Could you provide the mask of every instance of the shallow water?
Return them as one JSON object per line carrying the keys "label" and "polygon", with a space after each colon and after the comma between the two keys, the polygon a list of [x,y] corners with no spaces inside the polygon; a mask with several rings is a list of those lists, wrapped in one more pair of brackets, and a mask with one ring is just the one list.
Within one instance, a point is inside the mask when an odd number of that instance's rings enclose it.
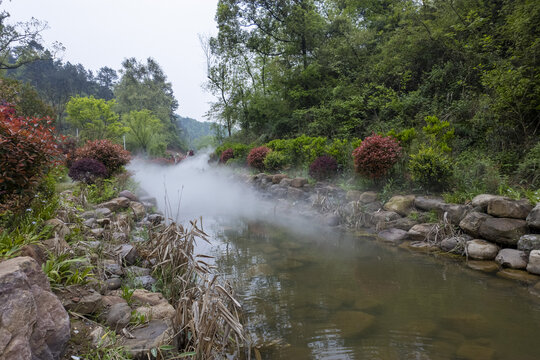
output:
{"label": "shallow water", "polygon": [[216,256],[215,265],[235,286],[245,311],[251,341],[265,359],[521,359],[540,359],[540,301],[515,282],[468,269],[454,260],[411,253],[405,250],[383,246],[368,235],[356,236],[330,231],[314,231],[309,235],[302,235],[264,223],[223,220],[204,225],[213,242],[211,247],[203,247],[198,250]]}

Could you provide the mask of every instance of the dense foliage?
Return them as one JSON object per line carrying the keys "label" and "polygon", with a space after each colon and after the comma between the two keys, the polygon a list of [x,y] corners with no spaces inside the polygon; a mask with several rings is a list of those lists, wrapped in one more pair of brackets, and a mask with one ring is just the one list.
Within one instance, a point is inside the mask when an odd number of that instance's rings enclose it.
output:
{"label": "dense foliage", "polygon": [[261,146],[261,147],[252,148],[248,155],[247,159],[248,165],[260,171],[263,171],[265,167],[264,162],[265,159],[267,155],[267,154],[272,150],[265,146]]}
{"label": "dense foliage", "polygon": [[97,179],[106,177],[108,173],[107,169],[104,164],[97,160],[89,158],[82,158],[72,163],[72,165],[70,166],[68,175],[74,180],[79,181],[90,184],[95,182]]}
{"label": "dense foliage", "polygon": [[130,161],[130,153],[122,148],[121,146],[113,143],[109,140],[102,140],[88,141],[83,147],[79,148],[75,151],[74,162],[84,158],[97,160],[105,166],[107,170],[107,176],[111,176]]}
{"label": "dense foliage", "polygon": [[[454,129],[454,145],[451,153],[444,152],[452,158],[466,151],[478,150],[485,157],[490,157],[503,173],[513,175],[529,150],[537,144],[540,128],[540,82],[538,60],[540,56],[540,2],[526,0],[474,1],[352,0],[287,0],[281,1],[219,0],[216,16],[219,33],[206,42],[208,61],[208,89],[217,97],[210,113],[228,129],[241,128],[236,138],[249,142],[264,143],[277,138],[294,138],[303,135],[343,139],[364,138],[374,132],[398,134],[407,129],[420,131],[427,116],[433,116],[446,122]],[[416,143],[413,152],[419,149]]]}
{"label": "dense foliage", "polygon": [[386,137],[376,134],[365,138],[361,145],[353,151],[352,155],[354,159],[354,165],[356,172],[371,178],[376,179],[384,177],[399,159],[401,154],[401,148],[396,140],[392,137]]}
{"label": "dense foliage", "polygon": [[326,155],[319,157],[310,165],[309,171],[309,175],[313,178],[317,180],[323,180],[328,179],[335,175],[337,171],[338,167],[337,161],[333,157]]}
{"label": "dense foliage", "polygon": [[52,166],[61,159],[62,154],[58,145],[58,140],[51,125],[51,119],[28,118],[18,117],[13,108],[9,106],[0,106],[0,211],[8,209],[15,210],[26,205],[32,198],[38,186]]}

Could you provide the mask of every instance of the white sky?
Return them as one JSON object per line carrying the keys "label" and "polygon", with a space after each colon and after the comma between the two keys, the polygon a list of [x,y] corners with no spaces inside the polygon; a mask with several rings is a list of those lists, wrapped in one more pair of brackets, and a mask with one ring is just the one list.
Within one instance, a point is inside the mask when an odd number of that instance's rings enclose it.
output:
{"label": "white sky", "polygon": [[201,88],[206,76],[206,60],[198,39],[198,34],[215,35],[217,31],[214,18],[218,0],[11,0],[4,0],[0,6],[11,14],[10,21],[26,21],[33,17],[47,22],[50,27],[41,34],[46,44],[50,44],[55,41],[61,42],[66,48],[61,60],[81,64],[94,72],[105,65],[119,71],[123,58],[134,57],[141,61],[151,56],[159,63],[173,86],[173,91],[180,104],[177,114],[203,121],[203,116],[209,107],[208,103],[214,99]]}

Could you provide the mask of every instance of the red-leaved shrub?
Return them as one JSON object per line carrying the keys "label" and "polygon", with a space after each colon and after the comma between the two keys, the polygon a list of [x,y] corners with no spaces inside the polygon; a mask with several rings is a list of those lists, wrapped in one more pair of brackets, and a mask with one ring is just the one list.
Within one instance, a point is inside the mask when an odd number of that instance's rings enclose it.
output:
{"label": "red-leaved shrub", "polygon": [[398,160],[401,154],[401,148],[398,142],[395,138],[389,136],[385,137],[374,133],[373,135],[368,137],[362,142],[361,146],[355,149],[352,153],[355,170],[362,175],[376,179],[385,176],[390,169]]}
{"label": "red-leaved shrub", "polygon": [[337,171],[338,167],[337,161],[331,156],[327,155],[323,155],[314,160],[309,169],[309,175],[317,180],[324,180],[329,178],[335,175]]}
{"label": "red-leaved shrub", "polygon": [[1,105],[0,110],[0,205],[0,212],[9,208],[16,211],[21,206],[25,206],[33,196],[37,186],[52,166],[63,158],[59,147],[57,137],[52,126],[52,120],[48,118],[41,119],[17,117],[12,106]]}
{"label": "red-leaved shrub", "polygon": [[225,150],[221,153],[221,154],[219,162],[225,164],[229,159],[234,158],[234,153],[233,149],[229,148]]}
{"label": "red-leaved shrub", "polygon": [[259,170],[259,171],[263,171],[264,169],[264,161],[267,155],[271,150],[268,147],[264,146],[260,146],[262,147],[257,147],[252,149],[249,153],[247,159],[249,166],[250,166]]}
{"label": "red-leaved shrub", "polygon": [[82,158],[72,163],[68,175],[74,180],[81,181],[87,183],[93,183],[99,178],[105,178],[108,172],[106,167],[99,161],[94,159],[86,158]]}
{"label": "red-leaved shrub", "polygon": [[130,161],[130,155],[129,151],[125,150],[119,145],[113,143],[108,139],[102,140],[88,141],[86,145],[76,150],[73,161],[85,158],[93,159],[99,161],[107,168],[108,176],[113,174]]}

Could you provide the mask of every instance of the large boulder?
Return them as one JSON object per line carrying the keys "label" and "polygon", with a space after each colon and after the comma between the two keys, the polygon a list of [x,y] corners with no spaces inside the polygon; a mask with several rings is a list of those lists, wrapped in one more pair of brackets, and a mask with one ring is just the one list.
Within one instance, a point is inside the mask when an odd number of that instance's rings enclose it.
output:
{"label": "large boulder", "polygon": [[141,203],[137,202],[131,202],[130,205],[129,205],[133,213],[136,220],[141,220],[146,214],[146,210],[145,206]]}
{"label": "large boulder", "polygon": [[394,196],[384,204],[383,208],[388,211],[392,211],[397,213],[405,217],[412,209],[415,199],[415,195],[410,195],[404,196],[398,195]]}
{"label": "large boulder", "polygon": [[532,210],[529,214],[526,219],[528,226],[535,229],[540,229],[540,204],[539,202]]}
{"label": "large boulder", "polygon": [[153,320],[148,323],[129,332],[133,335],[128,339],[121,340],[121,344],[125,349],[128,352],[136,359],[145,359],[149,356],[151,349],[157,349],[164,345],[167,345],[174,341],[175,332],[169,321],[161,320]]}
{"label": "large boulder", "polygon": [[380,224],[379,229],[383,230],[384,229],[389,229],[393,228],[400,229],[406,231],[410,229],[415,225],[419,223],[419,222],[408,217],[405,217],[401,218],[383,223]]}
{"label": "large boulder", "polygon": [[371,214],[371,218],[374,225],[378,225],[377,224],[386,222],[399,219],[401,217],[398,213],[390,211],[376,211],[372,213]]}
{"label": "large boulder", "polygon": [[378,194],[375,192],[371,191],[367,191],[360,194],[358,201],[359,201],[364,204],[371,203],[377,201]]}
{"label": "large boulder", "polygon": [[529,252],[533,250],[540,250],[540,234],[527,234],[522,236],[521,236],[519,240],[518,239],[517,247],[518,249],[524,251]]}
{"label": "large boulder", "polygon": [[44,225],[52,228],[53,233],[56,233],[61,239],[65,238],[65,236],[69,235],[71,231],[63,221],[58,219],[50,219],[45,222]]}
{"label": "large boulder", "polygon": [[512,246],[516,246],[521,236],[528,233],[528,227],[526,221],[524,220],[508,218],[497,218],[489,217],[479,225],[479,235],[484,238],[500,244]]}
{"label": "large boulder", "polygon": [[497,255],[499,251],[499,247],[496,245],[487,241],[480,239],[475,239],[467,242],[466,247],[468,257],[473,259],[480,260],[493,260]]}
{"label": "large boulder", "polygon": [[495,259],[496,262],[502,266],[514,269],[525,269],[527,265],[527,256],[525,252],[518,250],[507,248],[500,250]]}
{"label": "large boulder", "polygon": [[540,250],[532,250],[529,255],[529,259],[528,264],[526,270],[531,273],[535,274],[540,275]]}
{"label": "large boulder", "polygon": [[297,188],[301,188],[308,184],[308,180],[304,178],[293,178],[290,184],[291,187]]}
{"label": "large boulder", "polygon": [[444,200],[440,197],[430,196],[420,196],[415,198],[414,203],[415,207],[421,210],[425,211],[438,210],[442,208],[445,204]]}
{"label": "large boulder", "polygon": [[529,201],[525,199],[523,200],[516,200],[501,198],[496,198],[489,201],[487,208],[487,213],[493,216],[498,217],[507,218],[526,219],[528,215],[533,208]]}
{"label": "large boulder", "polygon": [[460,228],[470,235],[474,237],[479,237],[479,231],[480,225],[487,219],[491,217],[486,214],[478,212],[470,212],[461,220],[459,224]]}
{"label": "large boulder", "polygon": [[401,229],[393,228],[389,228],[391,229],[384,230],[378,233],[378,236],[382,241],[396,245],[404,241],[407,237],[407,231]]}
{"label": "large boulder", "polygon": [[70,327],[69,316],[59,300],[50,290],[49,281],[35,260],[29,257],[19,257],[0,263],[0,353],[2,359],[38,359],[47,360],[60,358],[66,344],[70,337]]}
{"label": "large boulder", "polygon": [[448,221],[452,224],[458,225],[461,221],[472,208],[470,205],[448,204],[442,204],[440,210],[444,215]]}
{"label": "large boulder", "polygon": [[116,211],[122,209],[126,209],[128,208],[130,204],[130,200],[128,198],[124,197],[119,197],[110,200],[106,202],[99,205],[100,208],[107,208],[112,211]]}
{"label": "large boulder", "polygon": [[408,239],[412,241],[422,241],[429,240],[433,239],[435,227],[438,225],[429,223],[422,224],[418,224],[413,226],[408,232]]}
{"label": "large boulder", "polygon": [[138,200],[137,196],[132,193],[132,192],[128,190],[124,190],[119,193],[119,197],[123,197],[128,199],[131,201],[138,201]]}
{"label": "large boulder", "polygon": [[491,201],[495,199],[509,199],[509,198],[501,196],[489,194],[482,194],[478,195],[472,199],[471,205],[476,208],[480,208],[484,210],[485,211],[486,210],[489,203]]}
{"label": "large boulder", "polygon": [[287,175],[285,174],[276,174],[272,176],[272,183],[275,184],[279,184],[283,179],[287,178]]}

